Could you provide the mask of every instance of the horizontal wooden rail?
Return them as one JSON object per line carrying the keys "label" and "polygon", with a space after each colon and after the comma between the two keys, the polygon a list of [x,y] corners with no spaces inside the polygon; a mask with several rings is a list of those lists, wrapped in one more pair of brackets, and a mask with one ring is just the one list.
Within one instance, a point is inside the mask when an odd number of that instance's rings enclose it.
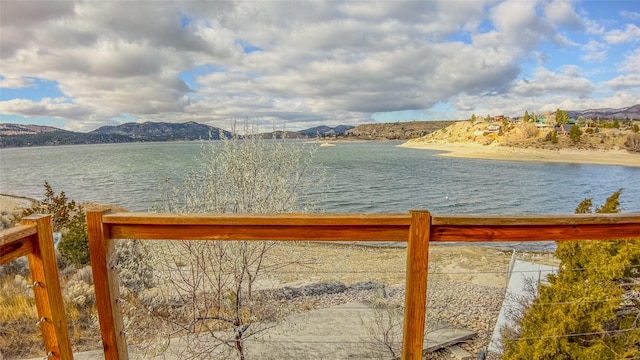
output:
{"label": "horizontal wooden rail", "polygon": [[44,321],[38,321],[44,341],[46,358],[51,359],[73,359],[73,355],[68,330],[59,280],[50,216],[33,215],[23,218],[22,225],[0,231],[0,265],[13,261],[22,256],[27,256],[32,280],[34,285],[33,290],[39,319]]}
{"label": "horizontal wooden rail", "polygon": [[174,214],[87,212],[87,214],[96,298],[106,359],[124,359],[128,357],[121,316],[117,302],[119,295],[117,275],[109,264],[113,256],[113,239],[176,240],[266,240],[289,241],[295,240],[318,241],[375,241],[408,242],[404,332],[403,337],[403,359],[421,359],[422,355],[426,286],[428,263],[428,247],[430,242],[496,242],[519,241],[627,239],[640,238],[640,214],[552,215],[523,215],[519,216],[477,215],[433,216],[426,211],[412,211],[408,214]]}
{"label": "horizontal wooden rail", "polygon": [[158,214],[123,214],[103,215],[103,223],[108,226],[110,238],[197,240],[305,240],[338,241],[345,239],[356,241],[407,241],[411,217],[405,214],[375,215],[342,215],[338,214],[318,215],[287,214],[271,215],[248,215]]}
{"label": "horizontal wooden rail", "polygon": [[22,256],[25,256],[33,252],[32,236],[38,233],[35,225],[21,225],[4,230],[0,232],[0,265],[10,262]]}
{"label": "horizontal wooden rail", "polygon": [[[404,242],[408,239],[411,217],[407,214],[273,214],[269,215],[223,214],[177,214],[117,213],[103,216],[103,222],[109,229],[111,238],[198,240],[256,240],[379,241]],[[599,239],[619,239],[640,237],[640,214],[556,215],[523,215],[519,216],[477,215],[432,216],[430,242],[553,241]]]}
{"label": "horizontal wooden rail", "polygon": [[595,215],[581,214],[573,214],[569,215],[525,215],[519,216],[477,215],[433,216],[432,221],[430,242],[467,242],[544,241],[586,240],[593,239],[603,240],[610,239],[624,239],[640,237],[640,214],[599,214]]}

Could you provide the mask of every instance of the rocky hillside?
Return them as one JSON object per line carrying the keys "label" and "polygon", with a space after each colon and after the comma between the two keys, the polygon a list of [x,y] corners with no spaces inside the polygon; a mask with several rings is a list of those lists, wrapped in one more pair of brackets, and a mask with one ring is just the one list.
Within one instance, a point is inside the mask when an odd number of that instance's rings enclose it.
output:
{"label": "rocky hillside", "polygon": [[346,131],[344,138],[347,139],[370,140],[406,140],[423,136],[451,125],[455,121],[413,121],[406,122],[366,124],[360,125],[352,129]]}
{"label": "rocky hillside", "polygon": [[[531,123],[517,123],[506,121],[502,122],[464,121],[457,122],[423,137],[411,140],[410,142],[445,143],[476,143],[486,145],[493,144],[507,146],[528,148],[526,147],[553,149],[569,148],[599,150],[615,150],[626,149],[630,151],[640,151],[640,121],[623,121],[601,120],[599,121],[590,121],[576,125],[565,125],[564,129],[557,127]],[[580,134],[572,138],[569,133],[571,126],[577,126]]]}
{"label": "rocky hillside", "polygon": [[219,140],[221,135],[230,137],[231,133],[218,128],[194,122],[178,123],[154,122],[145,122],[143,123],[127,123],[115,126],[105,126],[97,129],[91,132],[92,134],[113,135],[111,134],[128,136],[138,141],[161,141],[184,140],[205,140],[210,139]]}

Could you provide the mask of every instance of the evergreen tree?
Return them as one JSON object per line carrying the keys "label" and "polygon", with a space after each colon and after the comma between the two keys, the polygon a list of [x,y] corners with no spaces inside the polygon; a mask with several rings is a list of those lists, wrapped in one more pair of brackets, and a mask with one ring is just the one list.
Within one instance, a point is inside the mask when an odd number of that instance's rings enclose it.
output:
{"label": "evergreen tree", "polygon": [[[640,304],[633,301],[623,301],[625,292],[630,289],[638,278],[637,267],[640,262],[640,243],[636,241],[568,241],[557,243],[556,257],[562,261],[557,274],[548,276],[549,285],[540,285],[538,297],[526,308],[518,329],[504,332],[504,359],[619,359],[634,358],[640,355],[640,331],[636,323],[640,313]],[[608,198],[603,206],[596,208],[595,213],[618,213],[621,189]],[[587,198],[576,207],[576,213],[591,213],[592,201]],[[632,290],[628,295],[638,293]]]}
{"label": "evergreen tree", "polygon": [[567,112],[559,109],[557,109],[555,114],[555,118],[556,122],[557,125],[568,124],[570,120],[570,118]]}
{"label": "evergreen tree", "polygon": [[576,126],[571,127],[569,134],[570,139],[575,143],[577,143],[581,141],[581,137],[583,133],[579,126],[575,125]]}
{"label": "evergreen tree", "polygon": [[474,114],[473,113],[470,119],[470,120],[471,123],[475,123],[477,119],[476,120],[476,115]]}
{"label": "evergreen tree", "polygon": [[525,122],[525,123],[530,121],[530,117],[529,116],[528,111],[525,111],[524,117],[523,118],[523,122]]}

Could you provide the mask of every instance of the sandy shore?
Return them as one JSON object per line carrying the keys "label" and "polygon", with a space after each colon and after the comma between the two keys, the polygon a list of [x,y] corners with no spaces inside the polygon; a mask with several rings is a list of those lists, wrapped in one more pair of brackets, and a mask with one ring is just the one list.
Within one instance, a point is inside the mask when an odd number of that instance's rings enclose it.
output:
{"label": "sandy shore", "polygon": [[611,165],[637,167],[640,167],[640,154],[633,154],[624,150],[608,151],[597,151],[570,149],[550,150],[545,149],[523,148],[495,145],[485,145],[470,143],[435,143],[417,142],[409,141],[398,146],[408,148],[446,151],[437,155],[440,156],[496,160],[509,161],[526,161],[543,162],[589,164]]}

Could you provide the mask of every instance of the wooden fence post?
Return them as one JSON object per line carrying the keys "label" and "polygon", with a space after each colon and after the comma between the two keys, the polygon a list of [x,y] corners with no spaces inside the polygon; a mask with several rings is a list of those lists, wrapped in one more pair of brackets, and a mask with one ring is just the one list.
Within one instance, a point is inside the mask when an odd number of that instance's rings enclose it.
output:
{"label": "wooden fence post", "polygon": [[96,304],[99,318],[101,335],[104,351],[105,360],[128,360],[128,355],[125,336],[123,332],[124,328],[119,303],[119,285],[114,247],[114,242],[110,237],[107,227],[103,224],[102,217],[108,211],[87,211],[87,218],[90,256],[96,297]]}
{"label": "wooden fence post", "polygon": [[410,211],[411,221],[407,250],[406,281],[403,337],[402,360],[418,360],[422,359],[424,336],[426,306],[429,244],[431,223],[431,214],[427,211]]}
{"label": "wooden fence post", "polygon": [[50,215],[34,215],[23,218],[22,223],[26,225],[36,225],[37,234],[32,235],[32,252],[27,255],[32,279],[34,283],[33,290],[39,319],[38,323],[41,329],[47,356],[51,359],[73,359],[64,306],[60,285],[54,245],[53,234]]}

